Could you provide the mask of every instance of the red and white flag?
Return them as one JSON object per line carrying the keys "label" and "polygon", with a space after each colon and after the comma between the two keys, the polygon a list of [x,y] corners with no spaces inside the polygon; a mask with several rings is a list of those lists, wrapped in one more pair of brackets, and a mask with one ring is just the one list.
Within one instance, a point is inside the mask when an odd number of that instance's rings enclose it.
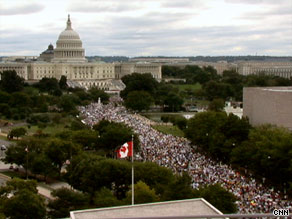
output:
{"label": "red and white flag", "polygon": [[117,154],[118,158],[124,158],[133,156],[133,142],[131,141],[129,142],[127,142],[121,146],[121,148],[117,150]]}

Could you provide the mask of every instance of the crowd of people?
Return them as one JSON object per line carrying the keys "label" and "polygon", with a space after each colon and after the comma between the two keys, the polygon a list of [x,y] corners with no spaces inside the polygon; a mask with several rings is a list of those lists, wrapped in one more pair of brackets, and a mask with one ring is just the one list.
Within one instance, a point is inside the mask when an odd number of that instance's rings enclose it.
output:
{"label": "crowd of people", "polygon": [[111,121],[124,123],[133,129],[135,133],[139,135],[140,145],[140,151],[135,156],[136,160],[156,162],[158,164],[170,168],[177,173],[188,172],[192,179],[192,186],[196,189],[204,185],[219,183],[226,189],[234,194],[237,198],[238,213],[270,213],[275,209],[288,209],[292,212],[292,202],[283,197],[280,193],[272,188],[268,188],[251,177],[247,177],[237,172],[227,165],[214,161],[198,152],[195,146],[191,145],[191,142],[185,138],[164,134],[151,127],[148,119],[128,112],[123,106],[118,105],[111,101],[109,104],[105,105],[94,103],[84,107],[80,107],[80,112],[84,117],[83,122],[91,126],[104,119]]}

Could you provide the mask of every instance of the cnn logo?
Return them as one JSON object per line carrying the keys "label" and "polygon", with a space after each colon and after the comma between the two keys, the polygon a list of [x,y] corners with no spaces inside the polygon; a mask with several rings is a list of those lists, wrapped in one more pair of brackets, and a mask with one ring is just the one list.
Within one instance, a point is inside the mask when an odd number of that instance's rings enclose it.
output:
{"label": "cnn logo", "polygon": [[289,216],[289,209],[274,209],[273,211],[273,215],[276,216]]}

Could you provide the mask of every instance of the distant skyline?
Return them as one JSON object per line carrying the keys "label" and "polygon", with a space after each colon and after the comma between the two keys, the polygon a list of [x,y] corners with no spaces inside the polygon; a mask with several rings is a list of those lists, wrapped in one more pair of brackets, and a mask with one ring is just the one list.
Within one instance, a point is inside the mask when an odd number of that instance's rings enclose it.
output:
{"label": "distant skyline", "polygon": [[87,56],[99,55],[104,56],[178,56],[217,56],[258,55],[281,56],[292,56],[292,0],[0,0],[0,56],[32,55],[38,56],[51,42],[54,46],[59,35],[65,28],[68,14],[70,14],[73,29],[78,32],[83,43]]}

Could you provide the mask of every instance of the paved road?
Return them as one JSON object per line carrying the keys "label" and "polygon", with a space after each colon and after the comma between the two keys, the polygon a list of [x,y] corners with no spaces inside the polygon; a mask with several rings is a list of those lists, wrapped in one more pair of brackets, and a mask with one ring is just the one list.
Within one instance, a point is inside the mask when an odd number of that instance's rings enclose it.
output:
{"label": "paved road", "polygon": [[[10,165],[11,164],[6,164],[1,161],[1,159],[5,157],[5,151],[2,151],[0,148],[0,172],[5,170],[9,169]],[[8,148],[11,143],[12,145],[12,142],[5,140],[0,139],[0,146],[3,145],[4,145]],[[1,180],[0,182],[1,184]]]}
{"label": "paved road", "polygon": [[0,145],[3,145],[8,146],[14,142],[7,141],[9,140],[4,140],[0,139]]}

